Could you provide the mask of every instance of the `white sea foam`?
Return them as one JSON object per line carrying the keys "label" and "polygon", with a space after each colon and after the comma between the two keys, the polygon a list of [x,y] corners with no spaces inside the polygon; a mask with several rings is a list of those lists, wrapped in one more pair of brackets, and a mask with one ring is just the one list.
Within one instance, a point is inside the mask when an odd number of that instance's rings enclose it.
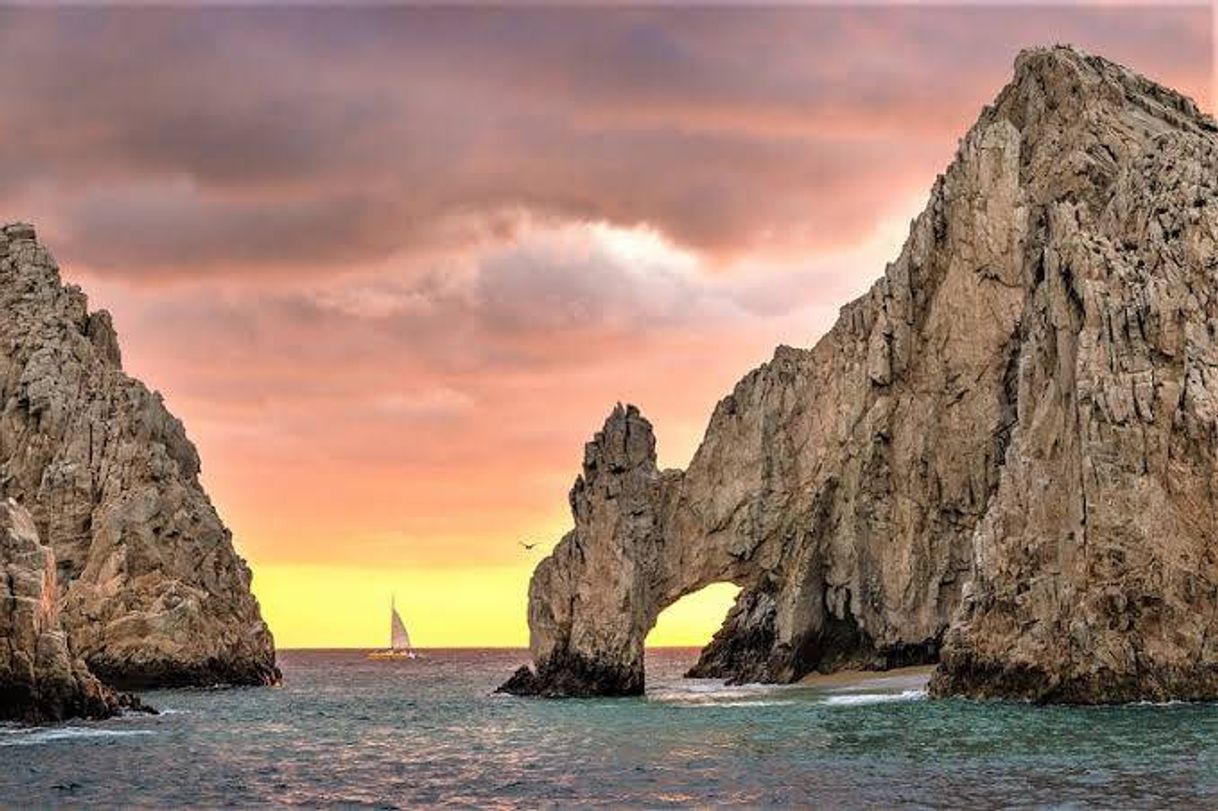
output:
{"label": "white sea foam", "polygon": [[851,706],[916,701],[926,698],[927,694],[925,690],[907,690],[900,693],[861,693],[827,696],[823,703],[834,706]]}
{"label": "white sea foam", "polygon": [[154,733],[149,730],[119,730],[69,726],[63,727],[36,729],[6,730],[6,737],[0,740],[0,746],[14,746],[37,745],[64,741],[103,738],[117,738],[150,735]]}
{"label": "white sea foam", "polygon": [[776,685],[770,685],[755,683],[728,686],[723,680],[711,679],[684,679],[678,682],[661,682],[656,689],[676,693],[725,694],[731,693],[736,694],[754,693],[774,690]]}
{"label": "white sea foam", "polygon": [[758,700],[740,700],[718,701],[709,701],[701,703],[691,704],[686,704],[681,706],[700,707],[752,707],[783,706],[794,705],[800,702],[792,700],[770,700],[760,699]]}
{"label": "white sea foam", "polygon": [[[1172,700],[1158,701],[1145,700],[1130,703],[1126,706],[1138,708],[1142,707],[1151,708],[1157,708],[1170,707],[1182,705],[1207,703],[1211,702],[1196,702],[1177,699]],[[1109,707],[1102,707],[1106,709]]]}
{"label": "white sea foam", "polygon": [[648,700],[684,706],[740,706],[744,705],[757,706],[780,690],[773,685],[764,685],[756,684],[727,686],[722,681],[708,680],[692,680],[679,683],[662,683],[649,688],[647,694]]}

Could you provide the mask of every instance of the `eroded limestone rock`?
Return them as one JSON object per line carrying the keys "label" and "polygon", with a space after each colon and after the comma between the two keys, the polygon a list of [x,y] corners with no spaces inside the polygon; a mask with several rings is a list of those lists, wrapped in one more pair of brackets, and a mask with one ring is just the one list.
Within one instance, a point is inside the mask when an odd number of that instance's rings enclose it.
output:
{"label": "eroded limestone rock", "polygon": [[84,662],[73,654],[61,625],[54,553],[40,542],[32,517],[11,499],[0,500],[0,720],[40,723],[73,717],[104,718],[118,713],[120,697],[90,674]]}
{"label": "eroded limestone rock", "polygon": [[14,498],[31,512],[40,537],[54,550],[62,596],[62,622],[73,648],[99,678],[117,687],[268,683],[278,680],[272,639],[249,588],[250,573],[198,481],[199,459],[180,422],[166,410],[159,395],[123,373],[117,340],[107,312],[89,312],[85,295],[76,287],[62,285],[55,262],[27,224],[0,227],[0,494]]}
{"label": "eroded limestone rock", "polygon": [[[1124,98],[1138,104],[1115,122],[1078,128],[1077,138],[1103,160],[1104,194],[1049,202],[1042,214],[1039,283],[1030,286],[1020,335],[1021,355],[1016,383],[1018,411],[1002,480],[974,536],[975,571],[966,600],[947,638],[942,664],[931,686],[936,693],[1081,703],[1218,698],[1218,465],[1218,384],[1218,139],[1212,122],[1166,91]],[[1093,107],[1085,81],[1116,88],[1128,77],[1103,64],[1082,83],[1060,70],[1054,76],[1084,115]]]}
{"label": "eroded limestone rock", "polygon": [[837,323],[810,351],[780,347],[772,361],[747,375],[714,412],[702,444],[686,471],[656,471],[651,428],[634,409],[617,408],[586,452],[583,474],[571,492],[575,528],[538,567],[530,586],[531,645],[536,671],[519,692],[565,695],[637,693],[643,689],[642,641],[661,610],[684,594],[723,579],[743,586],[737,605],[694,672],[736,679],[790,681],[816,669],[893,667],[943,658],[932,687],[940,694],[1003,695],[1049,700],[1094,701],[1218,695],[1216,586],[1214,454],[1218,355],[1216,127],[1191,101],[1109,62],[1066,47],[1021,53],[1013,79],[967,134],[897,259],[866,295],[844,307]]}

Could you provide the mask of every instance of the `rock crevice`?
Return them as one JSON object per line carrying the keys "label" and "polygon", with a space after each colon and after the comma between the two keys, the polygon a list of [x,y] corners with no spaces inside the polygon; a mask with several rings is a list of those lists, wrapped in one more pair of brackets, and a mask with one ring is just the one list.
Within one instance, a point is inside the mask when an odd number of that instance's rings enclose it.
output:
{"label": "rock crevice", "polygon": [[74,655],[61,625],[56,568],[53,552],[40,542],[32,517],[12,499],[0,500],[0,720],[42,724],[71,717],[104,718],[118,713],[121,697],[90,674],[84,662]]}

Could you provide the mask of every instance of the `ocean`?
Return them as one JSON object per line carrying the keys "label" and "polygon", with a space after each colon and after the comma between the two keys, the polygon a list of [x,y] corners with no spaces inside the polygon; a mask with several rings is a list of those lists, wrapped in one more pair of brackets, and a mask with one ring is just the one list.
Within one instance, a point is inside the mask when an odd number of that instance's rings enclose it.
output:
{"label": "ocean", "polygon": [[1069,708],[927,699],[919,678],[885,678],[852,687],[760,686],[727,687],[716,681],[682,679],[680,673],[696,659],[696,650],[649,651],[647,695],[641,698],[550,701],[492,695],[492,689],[528,658],[522,650],[437,650],[416,661],[372,662],[356,651],[283,651],[284,685],[276,689],[149,691],[144,698],[164,713],[36,729],[0,726],[0,806],[150,807],[282,805],[404,807],[447,805],[487,807],[612,805],[655,807],[728,804],[854,807],[1178,807],[1218,805],[1218,704],[1139,705],[1116,708]]}

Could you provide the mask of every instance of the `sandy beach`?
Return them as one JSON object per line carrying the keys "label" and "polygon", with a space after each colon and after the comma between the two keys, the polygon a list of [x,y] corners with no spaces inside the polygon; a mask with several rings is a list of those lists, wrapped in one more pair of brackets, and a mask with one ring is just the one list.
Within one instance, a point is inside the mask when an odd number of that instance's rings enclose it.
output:
{"label": "sandy beach", "polygon": [[828,674],[812,673],[800,680],[799,684],[803,686],[822,688],[908,689],[920,689],[925,687],[934,669],[934,664],[891,669],[886,671],[843,670]]}

